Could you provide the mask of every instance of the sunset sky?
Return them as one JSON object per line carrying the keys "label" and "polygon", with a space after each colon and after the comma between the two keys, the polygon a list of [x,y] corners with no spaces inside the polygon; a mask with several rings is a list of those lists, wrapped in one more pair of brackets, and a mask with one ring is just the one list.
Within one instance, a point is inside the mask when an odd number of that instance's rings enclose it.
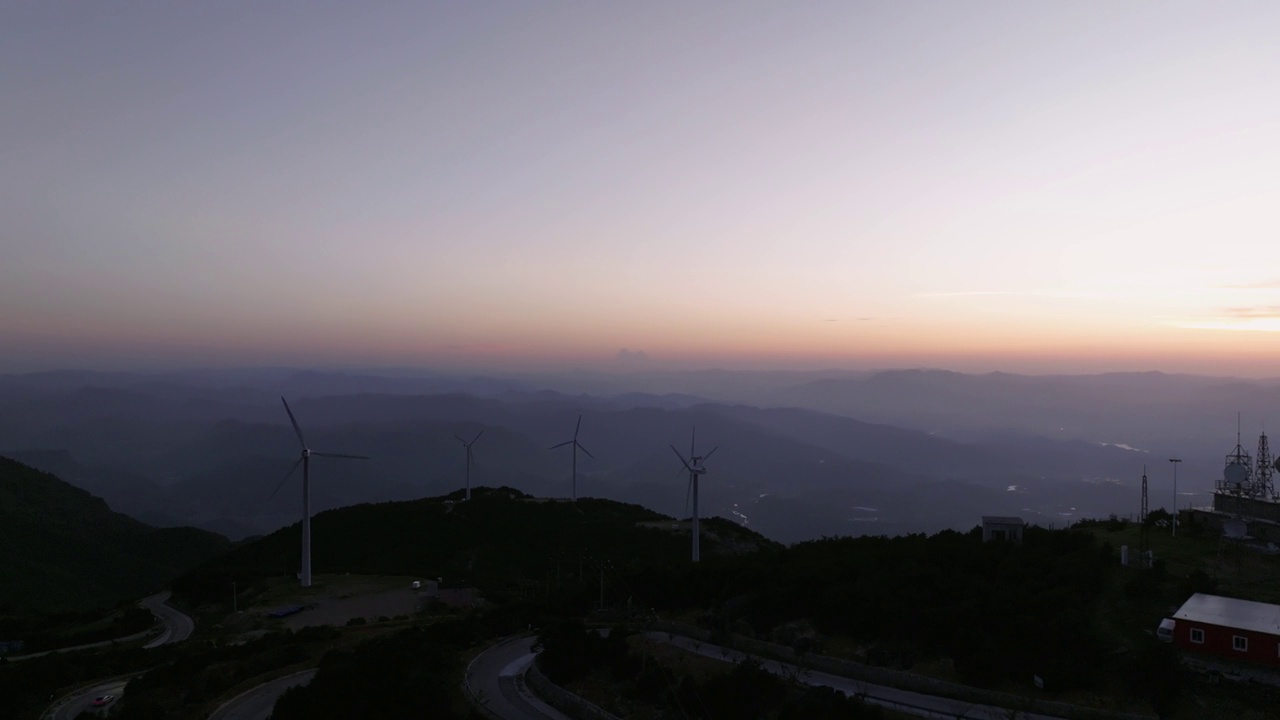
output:
{"label": "sunset sky", "polygon": [[1153,369],[1280,377],[1280,4],[1273,2],[732,2],[398,2],[26,3],[0,11],[0,370],[247,365],[491,367],[930,367],[1041,372]]}

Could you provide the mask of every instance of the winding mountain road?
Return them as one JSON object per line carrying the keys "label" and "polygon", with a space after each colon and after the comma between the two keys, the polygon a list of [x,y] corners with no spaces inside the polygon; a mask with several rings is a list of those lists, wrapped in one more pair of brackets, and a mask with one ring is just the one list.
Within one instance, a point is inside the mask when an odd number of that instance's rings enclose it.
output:
{"label": "winding mountain road", "polygon": [[42,716],[42,720],[72,720],[81,714],[91,709],[93,700],[99,696],[111,695],[117,698],[122,694],[129,678],[118,678],[79,689],[60,699],[53,705],[48,708]]}
{"label": "winding mountain road", "polygon": [[[735,650],[677,635],[672,636],[664,632],[647,632],[646,637],[653,641],[667,643],[690,652],[726,662],[736,663],[749,659],[759,662],[765,670],[778,675],[795,678],[799,682],[813,686],[827,686],[849,696],[860,696],[865,702],[919,717],[952,720],[963,718],[974,720],[1007,720],[1013,711],[1007,708],[978,704],[872,684],[751,655]],[[1055,716],[1019,711],[1015,712],[1018,720],[1062,720]]]}
{"label": "winding mountain road", "polygon": [[[768,671],[809,685],[830,687],[846,695],[860,697],[865,702],[913,716],[943,720],[1007,720],[1013,711],[1007,708],[978,704],[872,684],[743,653],[732,649],[664,632],[650,632],[645,635],[651,641],[671,644],[690,652],[725,662],[736,663],[750,658]],[[466,686],[490,716],[504,720],[570,720],[564,714],[546,704],[525,687],[523,677],[536,655],[533,650],[536,638],[527,636],[514,638],[494,645],[475,657],[466,670]],[[1018,720],[1062,720],[1054,716],[1016,711]]]}
{"label": "winding mountain road", "polygon": [[192,618],[169,605],[168,601],[171,596],[169,590],[143,599],[139,604],[150,611],[166,626],[160,636],[143,646],[148,649],[187,640],[195,630],[195,624]]}
{"label": "winding mountain road", "polygon": [[221,706],[209,716],[209,720],[268,720],[272,713],[276,702],[288,689],[307,684],[312,680],[317,671],[313,668],[275,679],[246,691]]}
{"label": "winding mountain road", "polygon": [[[149,610],[165,627],[159,636],[143,647],[150,649],[187,640],[194,631],[195,624],[192,618],[167,604],[171,594],[169,590],[140,600],[139,605]],[[90,708],[93,700],[100,695],[112,695],[117,698],[122,695],[129,678],[125,677],[102,681],[96,684],[78,689],[62,697],[49,706],[42,715],[42,720],[70,720]],[[103,647],[116,643],[140,639],[152,632],[154,627],[145,632],[109,641],[55,650],[11,659],[25,659],[48,654]]]}
{"label": "winding mountain road", "polygon": [[[193,619],[166,603],[171,595],[169,591],[146,597],[137,604],[150,611],[164,626],[160,635],[143,647],[149,649],[186,640],[194,631],[195,624]],[[154,631],[154,626],[143,631],[114,639],[55,649],[23,655],[5,656],[8,661],[15,662],[55,654],[106,647],[119,643],[125,643],[143,639]]]}
{"label": "winding mountain road", "polygon": [[468,666],[466,672],[467,686],[489,716],[506,720],[571,720],[568,716],[545,703],[525,687],[523,676],[536,655],[532,649],[537,637],[525,636],[510,639],[492,646],[476,656]]}

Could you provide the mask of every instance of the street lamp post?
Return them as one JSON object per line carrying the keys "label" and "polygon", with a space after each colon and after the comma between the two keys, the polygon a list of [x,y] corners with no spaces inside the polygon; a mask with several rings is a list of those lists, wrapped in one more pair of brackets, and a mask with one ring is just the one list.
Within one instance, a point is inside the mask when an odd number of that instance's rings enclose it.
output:
{"label": "street lamp post", "polygon": [[1176,458],[1170,458],[1169,460],[1173,465],[1174,470],[1173,475],[1173,492],[1174,490],[1173,503],[1172,532],[1172,536],[1176,537],[1177,521],[1178,516],[1177,499],[1177,471],[1178,465],[1183,460]]}

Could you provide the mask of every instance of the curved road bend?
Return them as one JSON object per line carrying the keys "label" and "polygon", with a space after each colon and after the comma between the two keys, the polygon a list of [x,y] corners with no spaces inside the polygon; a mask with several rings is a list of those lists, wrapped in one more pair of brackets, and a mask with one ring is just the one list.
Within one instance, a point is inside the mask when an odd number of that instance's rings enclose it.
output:
{"label": "curved road bend", "polygon": [[[764,669],[776,674],[795,677],[804,684],[830,687],[847,695],[863,695],[866,702],[878,705],[906,714],[929,718],[949,718],[963,717],[974,720],[1005,720],[1010,717],[1010,709],[972,703],[871,684],[750,655],[734,650],[680,636],[672,637],[663,632],[648,632],[647,637],[652,640],[672,644],[691,652],[715,659],[735,663],[750,658],[760,663]],[[1054,716],[1018,711],[1018,720],[1062,720]]]}
{"label": "curved road bend", "polygon": [[[171,594],[166,591],[140,600],[139,605],[151,611],[165,626],[161,635],[143,647],[149,649],[187,640],[194,630],[194,620],[166,603]],[[70,720],[90,708],[93,699],[101,695],[111,694],[119,698],[123,692],[128,679],[114,679],[74,691],[60,699],[47,709],[41,717],[45,720]],[[152,631],[148,630],[134,635],[109,641],[51,651],[62,652],[108,646],[112,643],[140,639]],[[49,653],[39,653],[12,659],[24,659]]]}
{"label": "curved road bend", "polygon": [[122,694],[128,678],[108,681],[80,689],[62,698],[42,715],[42,720],[72,720],[82,713],[91,709],[93,699],[103,695],[112,695],[118,697]]}
{"label": "curved road bend", "polygon": [[[150,611],[164,626],[161,636],[143,646],[148,649],[163,645],[183,641],[189,638],[195,627],[193,619],[170,606],[166,604],[171,593],[165,592],[146,597],[137,604]],[[124,643],[142,639],[154,631],[153,627],[138,633],[103,641],[16,656],[5,656],[11,662],[41,657],[45,655],[106,647],[116,643]]]}
{"label": "curved road bend", "polygon": [[523,676],[536,655],[532,649],[537,637],[528,636],[513,639],[490,647],[475,657],[467,667],[466,678],[471,688],[482,697],[485,708],[491,713],[505,720],[571,720],[568,716],[546,704],[525,687]]}
{"label": "curved road bend", "polygon": [[164,630],[161,635],[143,647],[149,649],[168,644],[180,642],[187,640],[195,630],[194,620],[166,603],[172,594],[168,591],[161,593],[144,598],[139,604],[153,613],[165,626]]}
{"label": "curved road bend", "polygon": [[308,684],[317,672],[314,668],[278,678],[253,688],[239,695],[221,706],[209,716],[209,720],[267,720],[272,714],[276,701],[290,688]]}

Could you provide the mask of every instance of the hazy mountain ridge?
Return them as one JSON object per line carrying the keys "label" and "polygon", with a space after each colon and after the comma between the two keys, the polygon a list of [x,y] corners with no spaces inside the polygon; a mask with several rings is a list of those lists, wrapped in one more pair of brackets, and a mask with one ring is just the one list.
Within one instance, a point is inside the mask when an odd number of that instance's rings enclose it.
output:
{"label": "hazy mountain ridge", "polygon": [[[507,485],[540,495],[565,497],[570,493],[568,451],[546,449],[569,438],[579,413],[586,415],[580,440],[596,457],[579,456],[579,493],[637,502],[677,516],[684,512],[684,476],[668,445],[686,450],[691,427],[697,426],[702,451],[720,445],[702,496],[705,507],[790,541],[824,534],[902,532],[969,526],[981,513],[1014,513],[1047,523],[1087,514],[1134,511],[1141,466],[1152,463],[1153,493],[1167,482],[1163,458],[1179,453],[1186,461],[1182,489],[1203,486],[1235,439],[1194,409],[1278,391],[1257,383],[1155,373],[1033,377],[998,373],[978,376],[938,371],[796,373],[717,371],[672,375],[583,376],[584,384],[613,383],[608,394],[587,396],[563,385],[568,376],[545,376],[542,389],[530,378],[488,380],[459,375],[405,378],[336,373],[274,371],[221,373],[0,376],[0,449],[67,475],[104,496],[117,509],[157,522],[192,523],[235,536],[265,532],[297,519],[297,479],[268,502],[267,497],[297,458],[297,445],[272,382],[288,387],[319,386],[393,388],[392,393],[330,391],[292,396],[291,403],[314,450],[372,455],[373,462],[319,460],[312,465],[314,508],[447,493],[463,485],[464,455],[454,436],[485,432],[476,450],[473,484]],[[704,399],[760,378],[751,402]],[[1067,432],[1035,432],[1070,417],[1098,439]],[[1158,434],[1172,423],[1177,426],[1163,444],[1140,445],[1133,437]],[[672,382],[665,393],[643,385],[656,376]],[[426,395],[410,392],[424,383],[450,391]],[[1199,445],[1187,445],[1176,434],[1198,434]],[[467,394],[466,387],[486,387],[492,394]],[[75,386],[86,377],[107,387]],[[806,403],[845,411],[801,409]],[[714,392],[689,394],[692,385]]]}

